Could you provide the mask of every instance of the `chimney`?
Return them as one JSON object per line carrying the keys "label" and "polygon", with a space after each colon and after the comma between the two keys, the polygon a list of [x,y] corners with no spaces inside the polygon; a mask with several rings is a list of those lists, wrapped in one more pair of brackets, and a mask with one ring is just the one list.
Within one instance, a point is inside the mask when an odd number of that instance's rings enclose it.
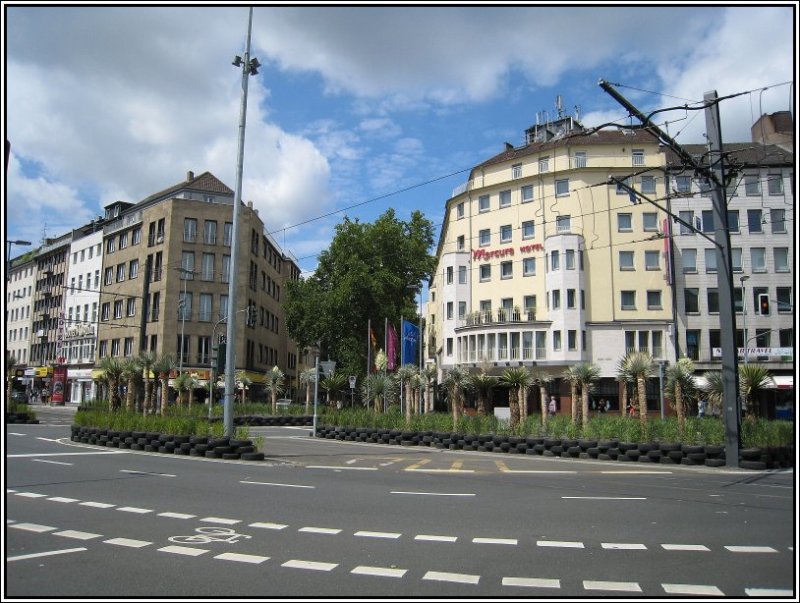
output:
{"label": "chimney", "polygon": [[194,172],[192,171],[187,171],[187,175],[186,180],[189,181],[193,180],[194,178]]}

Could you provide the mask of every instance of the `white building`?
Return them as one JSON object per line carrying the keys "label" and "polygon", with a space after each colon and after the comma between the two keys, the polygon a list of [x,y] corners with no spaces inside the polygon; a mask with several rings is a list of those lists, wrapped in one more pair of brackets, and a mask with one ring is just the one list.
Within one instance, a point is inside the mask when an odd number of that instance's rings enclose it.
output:
{"label": "white building", "polygon": [[[25,369],[30,360],[30,343],[32,332],[33,293],[36,281],[36,274],[37,266],[34,252],[14,259],[11,263],[7,284],[7,295],[5,307],[6,319],[6,351],[16,359],[15,370],[24,377]],[[29,380],[22,379],[24,384]]]}

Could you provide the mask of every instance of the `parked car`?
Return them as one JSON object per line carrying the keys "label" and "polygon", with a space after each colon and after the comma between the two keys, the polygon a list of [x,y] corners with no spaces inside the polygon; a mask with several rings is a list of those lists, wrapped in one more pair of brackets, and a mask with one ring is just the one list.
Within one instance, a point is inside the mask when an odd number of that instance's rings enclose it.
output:
{"label": "parked car", "polygon": [[24,391],[20,391],[14,390],[11,395],[11,400],[13,403],[24,404],[28,404],[28,399],[27,395]]}

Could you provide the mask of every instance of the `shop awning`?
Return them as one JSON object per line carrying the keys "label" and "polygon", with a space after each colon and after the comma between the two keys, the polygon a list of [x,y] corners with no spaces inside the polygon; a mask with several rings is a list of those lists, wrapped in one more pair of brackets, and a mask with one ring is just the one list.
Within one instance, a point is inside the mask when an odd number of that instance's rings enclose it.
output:
{"label": "shop awning", "polygon": [[794,389],[793,375],[773,375],[772,377],[774,384],[771,383],[766,387],[771,388],[775,388],[779,389],[790,390]]}

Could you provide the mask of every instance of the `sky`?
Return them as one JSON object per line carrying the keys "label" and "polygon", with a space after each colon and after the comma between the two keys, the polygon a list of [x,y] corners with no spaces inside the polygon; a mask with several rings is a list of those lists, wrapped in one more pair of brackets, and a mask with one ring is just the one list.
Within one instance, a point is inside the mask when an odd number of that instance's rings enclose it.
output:
{"label": "sky", "polygon": [[[749,142],[751,124],[762,114],[795,109],[794,2],[782,6],[598,5],[432,6],[254,6],[251,55],[263,65],[249,81],[242,200],[253,202],[275,242],[297,259],[305,277],[310,274],[344,216],[368,222],[392,207],[401,220],[420,209],[433,223],[438,235],[447,200],[475,166],[502,151],[505,141],[520,146],[525,132],[545,110],[554,118],[559,95],[565,111],[590,126],[608,122],[634,124],[623,108],[597,85],[604,78],[643,112],[696,103],[711,89],[721,95],[750,92],[720,103],[723,142]],[[29,240],[36,246],[104,214],[104,205],[119,200],[135,202],[185,180],[187,171],[212,173],[234,190],[243,73],[232,65],[233,57],[244,53],[249,8],[221,6],[24,6],[4,1],[4,136],[13,146],[5,177],[4,234],[7,240]],[[680,110],[657,114],[663,128],[681,144],[704,142],[704,112]],[[13,246],[11,258],[26,248]]]}

